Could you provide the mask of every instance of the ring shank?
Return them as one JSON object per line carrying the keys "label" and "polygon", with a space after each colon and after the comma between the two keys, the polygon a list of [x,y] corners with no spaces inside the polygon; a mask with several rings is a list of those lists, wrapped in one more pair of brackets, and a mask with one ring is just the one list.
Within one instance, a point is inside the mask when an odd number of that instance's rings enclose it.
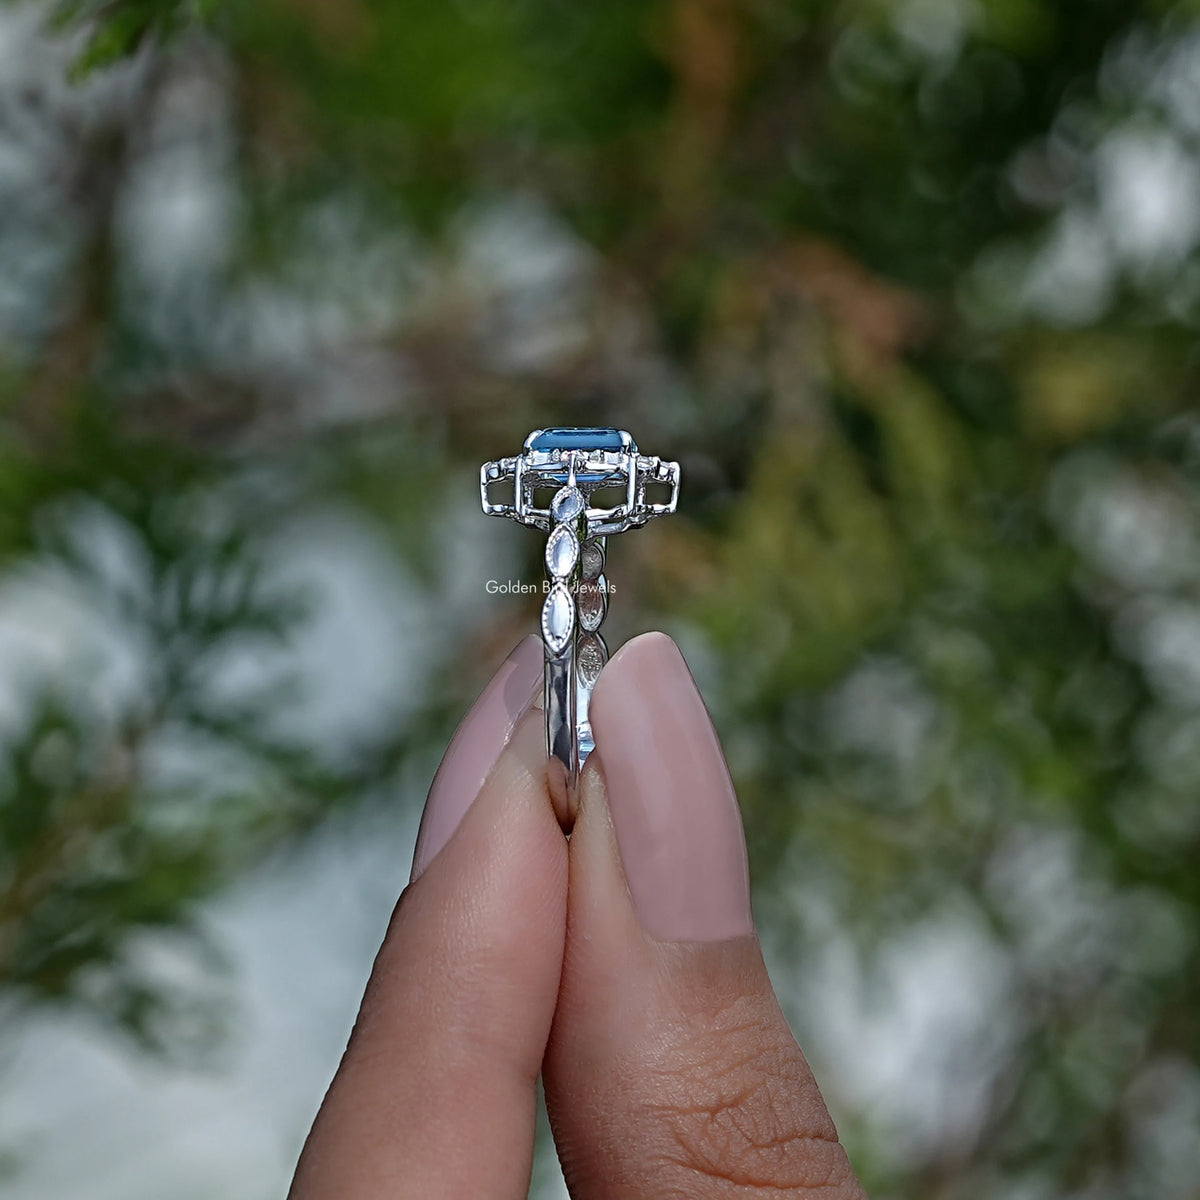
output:
{"label": "ring shank", "polygon": [[573,637],[558,655],[545,645],[545,658],[544,699],[548,756],[562,764],[569,788],[575,787],[581,766],[576,724],[575,644]]}

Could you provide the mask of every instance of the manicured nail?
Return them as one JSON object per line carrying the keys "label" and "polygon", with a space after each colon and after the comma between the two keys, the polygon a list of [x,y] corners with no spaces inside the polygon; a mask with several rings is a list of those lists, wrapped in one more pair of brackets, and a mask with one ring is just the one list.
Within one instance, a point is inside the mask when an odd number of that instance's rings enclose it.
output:
{"label": "manicured nail", "polygon": [[411,880],[418,878],[455,832],[520,720],[538,692],[543,678],[543,650],[538,637],[531,636],[523,640],[507,658],[464,718],[448,747],[430,789],[417,838]]}
{"label": "manicured nail", "polygon": [[663,633],[650,633],[634,639],[619,650],[600,674],[590,704],[590,719],[606,784],[612,819],[625,874],[639,919],[648,933],[665,940],[705,941],[752,933],[747,853],[739,808],[723,753],[702,698],[678,647]]}

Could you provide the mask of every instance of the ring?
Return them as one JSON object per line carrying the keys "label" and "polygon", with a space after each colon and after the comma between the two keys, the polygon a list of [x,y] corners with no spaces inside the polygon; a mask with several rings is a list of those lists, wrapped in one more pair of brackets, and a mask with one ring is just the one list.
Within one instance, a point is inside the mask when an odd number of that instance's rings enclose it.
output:
{"label": "ring", "polygon": [[[479,491],[484,514],[508,518],[548,534],[544,557],[549,579],[540,622],[545,658],[545,708],[547,753],[568,793],[573,795],[582,767],[594,746],[588,712],[591,691],[609,655],[599,630],[607,612],[609,588],[604,573],[607,536],[645,525],[652,518],[676,511],[681,473],[678,463],[640,454],[631,434],[614,428],[557,428],[535,430],[526,438],[520,455],[482,464]],[[647,500],[647,487],[656,486],[667,494],[660,504]],[[511,502],[495,499],[492,492],[512,484]],[[603,504],[602,491],[615,503]]]}

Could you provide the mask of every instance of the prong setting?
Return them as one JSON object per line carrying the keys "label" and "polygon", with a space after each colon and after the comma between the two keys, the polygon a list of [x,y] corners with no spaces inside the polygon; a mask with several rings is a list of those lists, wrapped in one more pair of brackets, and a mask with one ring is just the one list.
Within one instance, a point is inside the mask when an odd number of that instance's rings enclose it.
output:
{"label": "prong setting", "polygon": [[[484,513],[509,518],[546,533],[561,519],[550,507],[538,507],[533,499],[536,490],[547,485],[576,488],[586,501],[587,537],[606,536],[642,526],[655,517],[676,512],[680,474],[678,463],[640,454],[630,434],[616,429],[536,430],[530,434],[520,455],[485,464],[481,474],[481,500]],[[623,503],[613,506],[591,506],[590,499],[594,492],[619,486],[624,495]],[[511,505],[491,502],[488,485],[512,480],[515,500]],[[667,503],[647,502],[646,491],[648,484],[662,484],[671,488]],[[556,444],[576,433],[583,444],[574,446]]]}

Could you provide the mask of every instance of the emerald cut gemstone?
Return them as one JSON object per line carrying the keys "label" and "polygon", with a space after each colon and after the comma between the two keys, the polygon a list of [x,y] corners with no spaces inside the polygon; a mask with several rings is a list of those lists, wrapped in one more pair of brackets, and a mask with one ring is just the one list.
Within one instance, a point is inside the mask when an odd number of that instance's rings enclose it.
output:
{"label": "emerald cut gemstone", "polygon": [[621,433],[616,429],[600,427],[555,427],[543,430],[530,444],[529,449],[536,451],[575,450],[589,452],[618,451],[622,449]]}

